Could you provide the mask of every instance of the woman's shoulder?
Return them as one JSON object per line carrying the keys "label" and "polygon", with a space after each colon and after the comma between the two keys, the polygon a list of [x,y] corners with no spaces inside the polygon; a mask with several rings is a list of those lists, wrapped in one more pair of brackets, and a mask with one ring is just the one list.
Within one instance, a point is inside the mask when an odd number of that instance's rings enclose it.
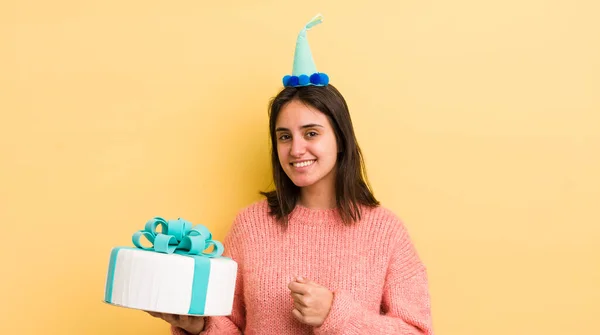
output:
{"label": "woman's shoulder", "polygon": [[408,228],[400,216],[396,212],[389,208],[379,205],[379,206],[367,209],[365,217],[368,221],[366,222],[370,227],[372,233],[380,236],[383,243],[391,252],[396,252],[400,254],[405,258],[410,259],[416,263],[420,262],[418,254],[414,245]]}
{"label": "woman's shoulder", "polygon": [[265,221],[269,219],[268,206],[265,200],[259,200],[239,208],[235,214],[233,222],[230,227],[228,234],[230,238],[235,240],[240,239],[244,239],[248,237],[256,231],[256,228],[262,226]]}
{"label": "woman's shoulder", "polygon": [[394,225],[402,225],[403,223],[401,218],[395,211],[390,208],[380,204],[373,207],[366,206],[362,206],[362,211],[364,214],[364,219],[369,220],[374,220],[379,222],[383,222]]}
{"label": "woman's shoulder", "polygon": [[374,207],[362,206],[362,222],[366,224],[382,231],[391,232],[404,232],[406,229],[404,222],[400,215],[392,209],[380,204]]}
{"label": "woman's shoulder", "polygon": [[269,209],[268,204],[266,199],[261,199],[250,203],[250,204],[246,205],[238,210],[238,216],[248,217],[257,216],[263,217],[269,214]]}
{"label": "woman's shoulder", "polygon": [[270,217],[268,204],[266,199],[260,199],[262,200],[257,200],[239,209],[236,215],[234,224],[239,225],[253,225],[251,224],[262,222]]}

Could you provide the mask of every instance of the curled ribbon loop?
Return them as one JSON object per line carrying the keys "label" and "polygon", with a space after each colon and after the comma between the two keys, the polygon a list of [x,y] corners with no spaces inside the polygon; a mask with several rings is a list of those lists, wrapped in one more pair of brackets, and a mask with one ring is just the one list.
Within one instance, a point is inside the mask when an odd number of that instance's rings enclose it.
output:
{"label": "curled ribbon loop", "polygon": [[[174,253],[178,254],[193,255],[197,255],[209,257],[218,257],[222,255],[224,248],[221,242],[212,239],[212,235],[208,229],[202,225],[195,225],[183,219],[171,220],[167,221],[161,217],[155,217],[146,223],[145,229],[135,232],[132,237],[132,242],[137,248],[170,254]],[[152,247],[145,247],[141,245],[140,241],[143,236],[152,244]],[[213,250],[209,252],[203,251],[211,246],[213,246]],[[159,226],[162,228],[160,233],[156,231]]]}

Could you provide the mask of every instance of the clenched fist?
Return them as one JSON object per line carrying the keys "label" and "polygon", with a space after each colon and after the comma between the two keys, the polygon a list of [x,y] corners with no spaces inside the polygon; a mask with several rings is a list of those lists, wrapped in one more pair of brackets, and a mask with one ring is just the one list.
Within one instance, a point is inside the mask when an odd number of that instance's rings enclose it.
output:
{"label": "clenched fist", "polygon": [[302,323],[316,327],[322,325],[329,313],[333,302],[333,294],[329,289],[300,276],[293,281],[289,283],[288,288],[293,299],[295,308],[292,312],[295,318]]}

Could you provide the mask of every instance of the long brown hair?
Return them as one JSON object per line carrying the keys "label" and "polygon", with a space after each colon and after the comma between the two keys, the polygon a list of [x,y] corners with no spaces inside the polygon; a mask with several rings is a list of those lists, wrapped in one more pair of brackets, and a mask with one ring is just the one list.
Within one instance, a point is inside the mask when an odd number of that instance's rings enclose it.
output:
{"label": "long brown hair", "polygon": [[292,100],[297,100],[309,106],[318,110],[327,116],[335,133],[338,147],[338,155],[336,165],[335,191],[337,208],[342,219],[346,224],[360,220],[361,216],[360,205],[374,207],[379,205],[371,190],[366,173],[366,167],[356,138],[347,103],[339,91],[331,85],[323,86],[286,87],[269,102],[269,124],[271,143],[271,161],[275,191],[259,192],[266,197],[270,209],[270,213],[287,225],[288,216],[293,210],[300,195],[300,188],[294,184],[284,171],[280,164],[277,149],[277,138],[275,132],[277,118],[282,108]]}

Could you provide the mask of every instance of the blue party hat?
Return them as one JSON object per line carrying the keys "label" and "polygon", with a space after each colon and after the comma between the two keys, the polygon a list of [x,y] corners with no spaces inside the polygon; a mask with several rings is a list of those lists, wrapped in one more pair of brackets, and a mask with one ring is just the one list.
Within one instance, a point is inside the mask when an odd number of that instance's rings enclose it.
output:
{"label": "blue party hat", "polygon": [[312,56],[312,53],[306,36],[306,32],[323,21],[323,16],[318,14],[306,24],[297,37],[292,74],[283,76],[283,85],[286,87],[296,87],[313,85],[314,86],[326,86],[329,82],[329,77],[324,73],[318,72]]}

